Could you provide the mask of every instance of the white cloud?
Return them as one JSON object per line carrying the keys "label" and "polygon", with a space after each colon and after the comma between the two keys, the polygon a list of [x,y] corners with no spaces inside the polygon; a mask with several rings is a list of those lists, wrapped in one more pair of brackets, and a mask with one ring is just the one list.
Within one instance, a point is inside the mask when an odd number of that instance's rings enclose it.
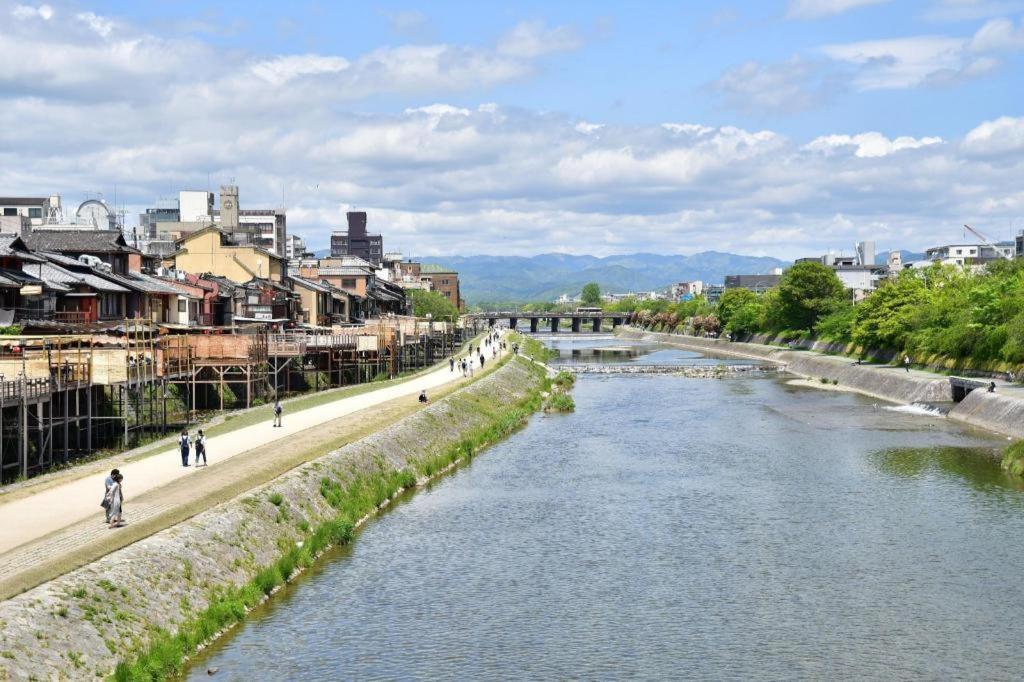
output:
{"label": "white cloud", "polygon": [[[0,187],[12,194],[62,193],[71,204],[80,188],[117,189],[132,215],[171,190],[233,179],[242,187],[242,204],[253,207],[287,202],[289,230],[304,235],[313,247],[322,247],[353,204],[367,210],[391,247],[415,253],[533,253],[555,249],[604,253],[636,248],[667,253],[713,249],[797,257],[871,236],[904,235],[899,245],[915,249],[943,238],[943,229],[974,220],[994,225],[1020,214],[1024,139],[1022,119],[997,119],[980,125],[961,139],[871,131],[793,140],[776,132],[690,122],[622,125],[480,103],[480,89],[532,73],[537,48],[499,52],[497,46],[421,45],[382,48],[362,55],[310,54],[256,56],[198,41],[158,37],[114,19],[106,37],[76,16],[57,12],[41,32],[36,14],[0,33],[0,37]],[[383,93],[402,97],[392,114],[381,105],[358,111],[360,98]],[[763,106],[779,106],[765,87],[742,86]],[[804,83],[820,88],[828,80],[817,73]],[[605,234],[629,236],[619,244]]]}
{"label": "white cloud", "polygon": [[1012,20],[1003,18],[989,20],[975,33],[968,46],[974,52],[1010,51],[1024,49],[1024,21],[1019,25],[1015,25]]}
{"label": "white cloud", "polygon": [[531,21],[519,23],[497,42],[497,53],[514,57],[530,59],[553,53],[575,50],[582,46],[583,42],[576,30],[568,26],[558,26],[548,29],[543,22]]}
{"label": "white cloud", "polygon": [[891,0],[790,0],[787,13],[790,18],[801,19],[813,19],[841,14],[856,8],[888,2]]}
{"label": "white cloud", "polygon": [[17,20],[24,20],[38,18],[48,21],[53,17],[54,13],[51,5],[43,4],[39,6],[25,5],[17,5],[13,8],[11,13]]}
{"label": "white cloud", "polygon": [[861,158],[874,158],[887,156],[895,152],[910,149],[918,149],[929,145],[942,144],[942,137],[931,137],[915,138],[907,136],[901,136],[891,140],[878,132],[868,132],[855,135],[835,135],[821,136],[804,146],[806,150],[829,153],[840,149],[855,148],[854,155]]}
{"label": "white cloud", "polygon": [[84,12],[76,15],[77,19],[85,24],[98,35],[104,38],[109,37],[114,28],[114,22],[104,17],[97,15],[92,12]]}
{"label": "white cloud", "polygon": [[855,79],[855,84],[863,90],[908,88],[922,85],[937,73],[963,69],[963,56],[964,40],[939,36],[918,36],[898,39],[869,41],[824,46],[821,50],[830,58],[862,67]]}
{"label": "white cloud", "polygon": [[995,120],[984,122],[968,132],[963,142],[963,148],[968,154],[987,155],[998,155],[1018,153],[1024,150],[1024,118],[1001,117]]}
{"label": "white cloud", "polygon": [[730,107],[754,113],[765,112],[795,112],[809,109],[823,102],[830,94],[830,84],[824,74],[821,65],[796,57],[782,63],[766,64],[752,60],[725,71],[717,80],[710,84],[712,90],[722,94]]}

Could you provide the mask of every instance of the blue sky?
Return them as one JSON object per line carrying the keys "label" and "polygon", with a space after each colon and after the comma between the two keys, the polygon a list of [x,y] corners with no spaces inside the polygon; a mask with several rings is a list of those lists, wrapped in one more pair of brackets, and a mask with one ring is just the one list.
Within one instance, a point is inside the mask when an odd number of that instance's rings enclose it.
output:
{"label": "blue sky", "polygon": [[322,247],[348,207],[366,208],[390,247],[423,254],[563,251],[602,254],[634,250],[687,253],[710,248],[793,258],[873,237],[880,245],[915,249],[961,237],[960,223],[975,222],[1000,239],[1024,227],[1024,136],[1024,3],[1013,0],[782,0],[744,3],[374,3],[0,3],[14,30],[5,39],[33,47],[0,69],[6,114],[0,114],[0,185],[5,192],[78,194],[117,187],[131,212],[179,189],[236,179],[248,205],[288,204],[290,228]]}

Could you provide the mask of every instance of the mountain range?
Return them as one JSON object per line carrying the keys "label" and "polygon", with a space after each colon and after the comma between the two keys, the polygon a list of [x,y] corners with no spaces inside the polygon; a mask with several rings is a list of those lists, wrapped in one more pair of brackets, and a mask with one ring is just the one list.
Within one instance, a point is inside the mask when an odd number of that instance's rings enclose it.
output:
{"label": "mountain range", "polygon": [[664,255],[640,253],[602,257],[551,253],[528,257],[478,255],[474,256],[432,257],[417,259],[426,264],[438,264],[459,272],[462,295],[471,305],[553,300],[562,294],[577,295],[587,282],[597,282],[604,292],[621,293],[661,289],[680,281],[699,280],[710,283],[722,283],[727,274],[763,274],[789,263],[770,257],[755,257],[712,251],[688,255]]}

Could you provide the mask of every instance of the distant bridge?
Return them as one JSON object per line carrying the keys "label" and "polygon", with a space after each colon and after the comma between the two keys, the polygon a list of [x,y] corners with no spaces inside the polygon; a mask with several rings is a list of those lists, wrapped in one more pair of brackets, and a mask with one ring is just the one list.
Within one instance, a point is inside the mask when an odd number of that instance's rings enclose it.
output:
{"label": "distant bridge", "polygon": [[610,320],[613,328],[623,324],[627,317],[628,313],[613,313],[598,311],[582,311],[558,313],[550,312],[493,311],[469,314],[463,317],[469,320],[480,322],[486,321],[489,326],[495,326],[498,321],[508,320],[510,328],[516,328],[520,320],[530,320],[530,333],[537,333],[542,325],[549,328],[552,333],[558,332],[562,319],[570,319],[572,332],[578,333],[582,331],[585,323],[590,325],[593,332],[601,332],[603,320]]}

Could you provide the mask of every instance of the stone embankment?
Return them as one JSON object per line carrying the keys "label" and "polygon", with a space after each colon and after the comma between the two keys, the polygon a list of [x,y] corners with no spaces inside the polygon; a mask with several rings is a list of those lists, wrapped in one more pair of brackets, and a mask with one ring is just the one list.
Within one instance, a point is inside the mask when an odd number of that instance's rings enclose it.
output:
{"label": "stone embankment", "polygon": [[[921,403],[952,403],[953,391],[949,377],[918,371],[907,372],[900,367],[869,364],[857,365],[850,358],[822,355],[814,352],[789,350],[753,343],[731,342],[724,340],[651,332],[633,328],[619,330],[624,338],[640,339],[733,357],[743,357],[774,363],[791,373],[805,378],[816,379],[824,378],[859,393],[883,400],[904,404]],[[1024,398],[975,389],[948,411],[947,418],[975,426],[1024,439]]]}
{"label": "stone embankment", "polygon": [[349,444],[243,495],[0,604],[0,679],[95,679],[111,675],[118,662],[148,652],[159,632],[172,633],[201,619],[226,591],[260,582],[260,576],[305,543],[312,544],[316,530],[336,522],[346,485],[401,475],[420,484],[443,469],[443,463],[473,454],[474,443],[484,443],[511,428],[509,414],[537,407],[545,370],[522,359],[512,359],[494,373],[368,437]]}

